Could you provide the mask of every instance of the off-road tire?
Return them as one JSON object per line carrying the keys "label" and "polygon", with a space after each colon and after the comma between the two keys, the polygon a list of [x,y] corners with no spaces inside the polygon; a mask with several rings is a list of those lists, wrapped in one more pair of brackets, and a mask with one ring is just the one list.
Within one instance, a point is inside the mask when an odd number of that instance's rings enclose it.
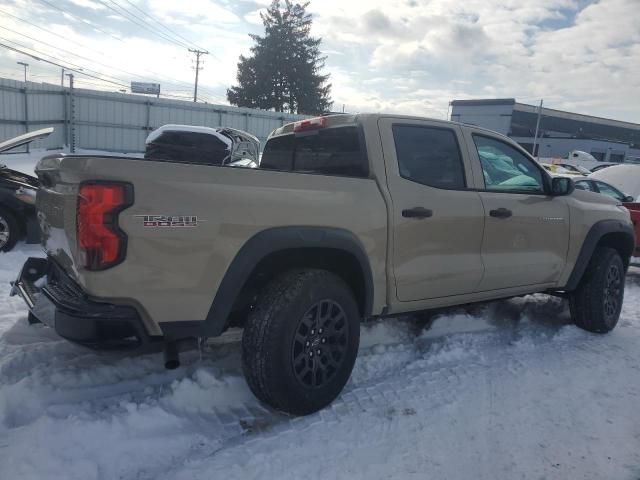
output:
{"label": "off-road tire", "polygon": [[[359,347],[360,315],[352,290],[341,278],[327,270],[290,270],[271,281],[259,296],[254,308],[247,318],[242,339],[242,364],[245,377],[250,388],[258,399],[277,410],[296,415],[306,415],[317,411],[328,405],[339,395],[350,377]],[[315,337],[311,337],[312,327],[307,328],[311,321],[316,326]],[[330,323],[329,318],[332,314],[341,320]],[[322,330],[322,336],[318,333],[322,325],[331,326]],[[311,375],[301,376],[313,366]],[[327,369],[324,373],[316,373],[316,369]],[[312,385],[317,380],[320,384]]]}
{"label": "off-road tire", "polygon": [[577,326],[585,330],[596,333],[609,333],[617,324],[623,303],[625,282],[625,269],[619,253],[614,249],[606,247],[597,247],[577,288],[569,297],[571,315],[574,322]]}
{"label": "off-road tire", "polygon": [[9,234],[6,242],[0,242],[0,251],[8,252],[8,251],[12,250],[18,240],[20,232],[19,229],[19,225],[13,213],[5,208],[0,207],[0,234],[7,229]]}

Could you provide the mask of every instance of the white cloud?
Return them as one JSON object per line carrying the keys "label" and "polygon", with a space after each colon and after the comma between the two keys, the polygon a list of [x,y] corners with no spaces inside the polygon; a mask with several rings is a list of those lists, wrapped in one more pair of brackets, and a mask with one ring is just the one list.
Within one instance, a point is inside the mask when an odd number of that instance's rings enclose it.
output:
{"label": "white cloud", "polygon": [[[538,0],[534,1],[510,0],[401,0],[393,3],[386,0],[351,1],[337,0],[312,0],[309,9],[314,15],[313,34],[323,36],[322,50],[327,56],[326,72],[330,73],[336,111],[344,104],[349,111],[390,111],[444,117],[451,99],[479,97],[513,97],[532,103],[543,96],[547,106],[640,122],[640,23],[636,20],[640,0]],[[67,40],[56,39],[33,27],[9,18],[3,18],[2,25],[41,40],[34,48],[127,81],[133,78],[120,72],[60,53],[56,48],[63,48],[165,84],[177,94],[188,94],[193,81],[192,56],[184,49],[153,35],[124,19],[115,20],[96,8],[95,0],[70,0],[77,6],[60,2],[60,6],[124,40],[124,44],[34,0],[18,0],[1,8],[63,35]],[[218,100],[224,97],[225,89],[234,83],[239,54],[248,54],[251,43],[247,33],[262,33],[259,15],[271,0],[191,0],[183,3],[172,0],[136,0],[136,4],[191,41],[209,50],[201,75],[201,90]],[[0,49],[0,70],[17,73],[16,56]],[[31,61],[33,74],[59,80],[59,70]],[[8,37],[26,43],[26,39],[4,33]],[[161,74],[154,78],[150,70]]]}
{"label": "white cloud", "polygon": [[168,23],[189,24],[189,22],[196,21],[205,23],[226,24],[235,24],[240,22],[240,18],[230,10],[212,0],[190,0],[182,2],[178,2],[174,0],[154,0],[149,2],[152,13],[159,17],[164,21]]}
{"label": "white cloud", "polygon": [[[456,98],[471,96],[513,96],[526,99],[545,97],[550,105],[559,108],[573,108],[588,113],[640,121],[640,25],[637,21],[638,0],[605,0],[589,5],[572,0],[540,0],[528,3],[517,0],[471,0],[456,2],[444,0],[395,2],[369,1],[364,14],[356,8],[358,2],[344,3],[338,0],[326,0],[311,5],[316,11],[315,33],[323,36],[325,48],[352,52],[344,58],[329,57],[327,67],[331,72],[337,66],[351,70],[353,76],[361,78],[367,68],[374,68],[377,76],[387,78],[387,85],[376,94],[401,106],[407,106],[397,95],[402,92],[391,80],[413,74],[421,79],[415,83],[429,92],[447,93]],[[430,100],[444,109],[452,97]],[[340,89],[334,75],[334,92],[339,95]]]}
{"label": "white cloud", "polygon": [[94,10],[102,10],[106,8],[104,5],[90,0],[68,0],[72,3],[80,7],[88,8]]}
{"label": "white cloud", "polygon": [[258,9],[260,10],[255,10],[248,13],[244,15],[244,20],[250,24],[262,26],[262,20],[260,14],[266,10],[267,9]]}

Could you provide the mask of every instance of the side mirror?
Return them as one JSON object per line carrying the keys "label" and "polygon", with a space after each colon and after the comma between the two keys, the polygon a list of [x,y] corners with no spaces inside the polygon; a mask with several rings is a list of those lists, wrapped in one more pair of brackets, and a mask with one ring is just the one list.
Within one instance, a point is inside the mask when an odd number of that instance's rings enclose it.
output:
{"label": "side mirror", "polygon": [[625,203],[633,203],[635,202],[635,198],[634,197],[629,195],[625,195],[625,196],[622,201]]}
{"label": "side mirror", "polygon": [[575,190],[575,185],[572,179],[565,177],[553,177],[551,183],[551,196],[565,196],[570,194]]}

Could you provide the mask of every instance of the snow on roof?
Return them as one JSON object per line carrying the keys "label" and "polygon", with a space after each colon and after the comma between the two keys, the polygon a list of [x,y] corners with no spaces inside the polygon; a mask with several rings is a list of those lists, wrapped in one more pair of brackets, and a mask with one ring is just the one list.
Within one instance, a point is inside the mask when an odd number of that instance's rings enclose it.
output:
{"label": "snow on roof", "polygon": [[179,131],[201,133],[215,136],[221,141],[227,145],[230,150],[232,147],[232,140],[218,131],[219,129],[209,127],[188,125],[168,124],[160,127],[150,133],[145,141],[145,144],[149,144],[158,138],[162,133],[170,131]]}

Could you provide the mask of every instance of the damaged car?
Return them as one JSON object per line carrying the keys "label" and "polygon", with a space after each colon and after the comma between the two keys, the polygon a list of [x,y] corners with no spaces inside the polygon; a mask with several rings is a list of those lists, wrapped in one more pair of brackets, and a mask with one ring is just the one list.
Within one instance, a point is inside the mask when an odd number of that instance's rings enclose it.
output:
{"label": "damaged car", "polygon": [[[8,168],[2,161],[0,156],[0,251],[10,251],[19,240],[25,240],[29,243],[38,243],[40,239],[40,233],[36,216],[35,203],[39,182],[36,177]],[[54,128],[50,127],[22,135],[0,143],[0,153],[4,153],[12,149],[28,144],[34,140],[46,137],[53,132]]]}

